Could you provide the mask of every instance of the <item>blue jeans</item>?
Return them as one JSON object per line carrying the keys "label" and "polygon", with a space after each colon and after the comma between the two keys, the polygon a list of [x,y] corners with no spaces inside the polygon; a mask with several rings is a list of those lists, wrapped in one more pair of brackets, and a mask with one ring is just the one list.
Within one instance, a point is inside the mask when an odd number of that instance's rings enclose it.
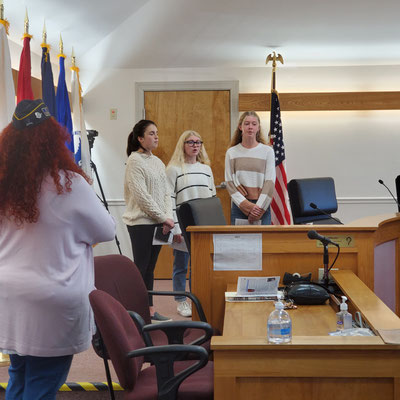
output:
{"label": "blue jeans", "polygon": [[6,391],[5,400],[55,400],[59,388],[65,383],[72,361],[73,355],[62,356],[58,357],[45,357],[23,356],[12,354],[10,356],[9,379]]}
{"label": "blue jeans", "polygon": [[[238,219],[248,219],[248,215],[247,217],[234,202],[232,202],[231,207],[231,225],[235,225],[235,220]],[[263,215],[261,219],[261,224],[264,225],[271,225],[271,214],[270,207],[268,207],[268,208]],[[248,200],[251,202],[255,204],[257,200]]]}
{"label": "blue jeans", "polygon": [[[173,250],[174,259],[173,268],[173,274],[172,278],[173,282],[173,291],[185,291],[186,287],[186,278],[188,266],[189,258],[189,253],[177,250]],[[179,296],[175,296],[175,300],[180,302],[186,300],[186,297]],[[190,283],[190,275],[189,277],[189,285]]]}

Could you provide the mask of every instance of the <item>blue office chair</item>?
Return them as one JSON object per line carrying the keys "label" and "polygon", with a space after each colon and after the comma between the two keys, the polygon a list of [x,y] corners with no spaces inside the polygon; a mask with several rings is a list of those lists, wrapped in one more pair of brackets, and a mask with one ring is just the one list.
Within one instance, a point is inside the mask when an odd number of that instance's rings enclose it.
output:
{"label": "blue office chair", "polygon": [[338,207],[336,196],[334,181],[332,177],[322,177],[318,178],[294,179],[287,184],[290,203],[294,224],[304,224],[308,223],[319,224],[342,224],[342,222],[331,215],[337,211]]}

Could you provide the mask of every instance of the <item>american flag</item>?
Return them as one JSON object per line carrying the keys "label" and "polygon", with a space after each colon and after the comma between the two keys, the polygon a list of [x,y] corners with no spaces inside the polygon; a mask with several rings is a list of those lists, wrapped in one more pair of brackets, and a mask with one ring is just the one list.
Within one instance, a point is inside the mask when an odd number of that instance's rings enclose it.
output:
{"label": "american flag", "polygon": [[275,155],[276,176],[275,189],[271,206],[271,219],[273,225],[291,225],[291,216],[289,210],[289,203],[287,187],[287,179],[285,167],[285,151],[283,139],[283,135],[279,99],[277,91],[272,91],[271,96],[271,105],[270,126],[271,144],[273,147]]}

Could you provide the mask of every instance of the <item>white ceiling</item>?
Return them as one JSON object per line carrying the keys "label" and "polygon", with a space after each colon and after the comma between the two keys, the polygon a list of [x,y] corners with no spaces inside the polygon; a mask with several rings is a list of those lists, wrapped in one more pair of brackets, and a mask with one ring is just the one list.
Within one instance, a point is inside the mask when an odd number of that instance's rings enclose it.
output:
{"label": "white ceiling", "polygon": [[26,6],[30,21],[30,32],[34,37],[31,43],[32,51],[39,54],[44,19],[46,23],[48,41],[52,46],[52,54],[57,55],[60,32],[64,43],[64,52],[69,56],[73,46],[79,67],[79,61],[115,68],[243,67],[252,66],[264,66],[266,55],[274,50],[284,56],[285,64],[290,66],[343,65],[400,65],[400,1],[396,0],[223,0],[117,0],[113,1],[93,0],[4,0],[5,16],[11,23],[9,39],[21,44]]}

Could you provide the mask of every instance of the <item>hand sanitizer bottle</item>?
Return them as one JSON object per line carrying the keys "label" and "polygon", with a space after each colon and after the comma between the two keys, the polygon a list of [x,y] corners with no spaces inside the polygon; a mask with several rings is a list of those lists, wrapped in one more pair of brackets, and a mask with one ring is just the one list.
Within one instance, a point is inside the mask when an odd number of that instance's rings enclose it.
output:
{"label": "hand sanitizer bottle", "polygon": [[352,315],[346,310],[348,310],[348,306],[346,302],[347,298],[348,297],[342,296],[342,302],[340,305],[340,310],[341,311],[336,314],[337,318],[337,330],[339,331],[352,328]]}
{"label": "hand sanitizer bottle", "polygon": [[292,338],[292,324],[291,319],[289,315],[284,309],[284,305],[281,300],[282,294],[278,292],[278,300],[275,304],[275,309],[269,316],[267,324],[267,335],[269,343],[277,344],[290,343]]}

